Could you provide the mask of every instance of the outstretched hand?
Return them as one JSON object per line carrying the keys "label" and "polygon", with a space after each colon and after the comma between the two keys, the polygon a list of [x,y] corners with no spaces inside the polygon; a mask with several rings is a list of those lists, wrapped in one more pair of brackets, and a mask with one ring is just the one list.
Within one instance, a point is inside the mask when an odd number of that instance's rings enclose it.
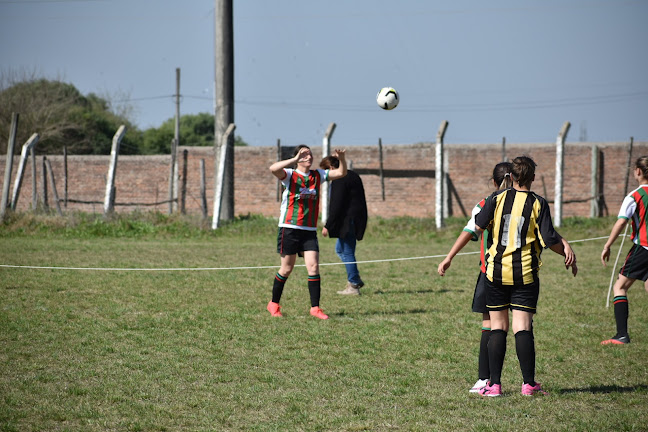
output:
{"label": "outstretched hand", "polygon": [[346,153],[346,149],[334,149],[334,156],[335,156],[341,161],[345,160]]}

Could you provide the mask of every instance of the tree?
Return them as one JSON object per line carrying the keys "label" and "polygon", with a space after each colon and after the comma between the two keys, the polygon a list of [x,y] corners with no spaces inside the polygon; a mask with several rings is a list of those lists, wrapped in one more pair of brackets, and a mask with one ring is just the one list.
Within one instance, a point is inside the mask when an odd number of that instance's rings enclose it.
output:
{"label": "tree", "polygon": [[[206,113],[183,115],[180,118],[180,145],[185,146],[214,146],[214,119],[213,115]],[[143,132],[142,145],[142,152],[146,154],[170,154],[171,143],[175,135],[175,118],[170,118],[163,123],[158,129],[152,128]],[[247,143],[239,136],[235,136],[235,145],[242,146],[247,146]]]}
{"label": "tree", "polygon": [[[138,154],[142,135],[128,120],[110,112],[108,102],[93,93],[85,97],[71,84],[28,76],[21,80],[15,79],[15,75],[11,76],[4,74],[0,77],[0,136],[8,138],[11,125],[12,112],[20,113],[17,135],[17,145],[21,145],[34,133],[41,135],[35,151],[40,154],[61,154],[63,146],[67,146],[68,154],[108,154],[111,148],[112,138],[121,124],[127,125],[127,132],[121,144],[121,153],[126,154]],[[7,140],[0,140],[0,153],[6,154]]]}

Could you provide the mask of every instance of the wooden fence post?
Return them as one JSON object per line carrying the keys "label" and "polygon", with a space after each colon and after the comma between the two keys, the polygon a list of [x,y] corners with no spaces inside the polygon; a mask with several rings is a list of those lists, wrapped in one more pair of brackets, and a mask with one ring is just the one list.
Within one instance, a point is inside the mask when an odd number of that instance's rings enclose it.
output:
{"label": "wooden fence post", "polygon": [[214,230],[218,228],[220,223],[220,218],[222,206],[222,200],[224,184],[224,175],[226,167],[226,161],[228,157],[229,147],[226,143],[227,143],[230,136],[234,131],[236,127],[235,123],[230,123],[223,135],[221,143],[223,143],[220,148],[219,166],[217,166],[214,199],[214,212],[212,218],[212,229]]}
{"label": "wooden fence post", "polygon": [[505,162],[507,161],[506,150],[506,139],[504,136],[502,139],[502,151],[501,149],[502,155],[501,161],[503,162]]}
{"label": "wooden fence post", "polygon": [[172,138],[171,149],[170,171],[169,178],[169,190],[168,215],[172,214],[174,209],[175,188],[176,166],[176,160],[177,146],[175,138],[173,140]]}
{"label": "wooden fence post", "polygon": [[200,193],[201,203],[202,217],[205,221],[208,217],[207,203],[206,194],[206,190],[205,167],[205,158],[200,159]]}
{"label": "wooden fence post", "polygon": [[385,196],[384,175],[383,154],[383,150],[382,141],[380,137],[378,141],[379,159],[379,174],[380,178],[381,190],[382,201],[385,201]]}
{"label": "wooden fence post", "polygon": [[37,174],[36,163],[36,159],[34,147],[32,146],[30,150],[31,157],[32,185],[32,211],[36,211],[38,205],[37,182],[36,176]]}
{"label": "wooden fence post", "polygon": [[[281,201],[282,189],[282,185],[280,180],[277,180],[276,199],[277,203]],[[277,139],[277,145],[276,143],[277,149],[277,157],[276,161],[278,161],[282,160],[282,156],[281,143],[280,139]]]}
{"label": "wooden fence post", "polygon": [[444,159],[444,151],[443,146],[444,136],[448,126],[448,121],[442,121],[437,133],[435,149],[435,171],[436,187],[435,194],[436,192],[435,201],[435,220],[437,229],[442,228],[444,225],[443,213],[444,215],[444,198],[443,193],[445,180]]}
{"label": "wooden fence post", "polygon": [[[322,224],[325,224],[328,218],[329,208],[329,204],[328,200],[329,194],[329,183],[330,182],[326,181],[321,183],[321,191],[320,202],[321,216]],[[322,157],[325,157],[331,154],[330,149],[330,141],[334,131],[336,127],[336,123],[333,122],[329,124],[323,140],[323,152]]]}
{"label": "wooden fence post", "polygon": [[13,113],[9,139],[8,142],[6,156],[6,166],[2,194],[0,201],[0,221],[3,220],[7,207],[9,196],[9,191],[13,166],[13,159],[18,123],[19,117],[19,113]]}
{"label": "wooden fence post", "polygon": [[105,216],[113,212],[114,208],[115,194],[115,176],[121,141],[126,131],[126,126],[122,124],[115,134],[112,141],[111,157],[107,180],[104,203],[104,216]]}
{"label": "wooden fence post", "polygon": [[64,206],[67,210],[68,198],[68,160],[67,145],[64,145],[63,152],[63,170],[64,192]]}
{"label": "wooden fence post", "polygon": [[39,135],[36,133],[34,133],[23,146],[21,152],[21,156],[18,169],[14,183],[14,186],[11,203],[11,209],[15,212],[17,204],[24,175],[24,171],[27,160],[29,156],[29,152],[39,139]]}
{"label": "wooden fence post", "polygon": [[47,213],[49,210],[48,196],[47,175],[47,170],[46,165],[47,157],[43,155],[42,162],[42,188],[43,206],[43,210]]}
{"label": "wooden fence post", "polygon": [[564,159],[564,152],[565,140],[570,127],[570,122],[566,121],[563,125],[556,141],[556,173],[554,205],[555,214],[554,217],[554,224],[556,227],[560,227],[562,223],[563,185]]}
{"label": "wooden fence post", "polygon": [[55,179],[50,160],[46,160],[47,171],[48,171],[50,183],[52,190],[55,204],[56,204],[57,213],[61,216],[63,215],[60,205],[60,202],[56,187]]}
{"label": "wooden fence post", "polygon": [[181,189],[181,204],[180,209],[182,215],[186,214],[186,192],[187,178],[188,150],[184,149],[183,152],[183,169]]}
{"label": "wooden fence post", "polygon": [[600,211],[599,202],[600,198],[599,181],[599,150],[597,145],[593,145],[591,151],[591,196],[593,197],[590,203],[590,217],[600,217]]}
{"label": "wooden fence post", "polygon": [[625,182],[624,189],[624,195],[627,195],[628,193],[629,175],[630,177],[632,159],[633,141],[633,137],[630,137],[630,141],[628,147],[627,155],[626,170]]}

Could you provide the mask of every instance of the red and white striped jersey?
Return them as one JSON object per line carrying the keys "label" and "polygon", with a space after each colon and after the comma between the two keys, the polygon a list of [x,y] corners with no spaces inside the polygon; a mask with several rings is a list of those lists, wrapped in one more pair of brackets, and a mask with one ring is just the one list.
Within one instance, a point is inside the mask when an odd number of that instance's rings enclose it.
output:
{"label": "red and white striped jersey", "polygon": [[282,197],[281,209],[279,221],[279,226],[313,231],[317,230],[317,224],[319,213],[319,207],[321,184],[324,181],[328,180],[328,170],[317,169],[311,170],[307,173],[303,173],[295,169],[285,168],[286,177],[281,181],[285,188]]}

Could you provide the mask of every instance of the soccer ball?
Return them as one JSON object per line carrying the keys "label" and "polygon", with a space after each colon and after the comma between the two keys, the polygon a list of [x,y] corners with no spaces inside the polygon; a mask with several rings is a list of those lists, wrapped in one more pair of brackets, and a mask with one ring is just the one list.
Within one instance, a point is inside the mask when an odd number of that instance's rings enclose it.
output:
{"label": "soccer ball", "polygon": [[399,97],[398,93],[394,88],[388,87],[384,87],[378,92],[377,97],[377,103],[382,109],[387,110],[391,110],[397,107],[399,101]]}

